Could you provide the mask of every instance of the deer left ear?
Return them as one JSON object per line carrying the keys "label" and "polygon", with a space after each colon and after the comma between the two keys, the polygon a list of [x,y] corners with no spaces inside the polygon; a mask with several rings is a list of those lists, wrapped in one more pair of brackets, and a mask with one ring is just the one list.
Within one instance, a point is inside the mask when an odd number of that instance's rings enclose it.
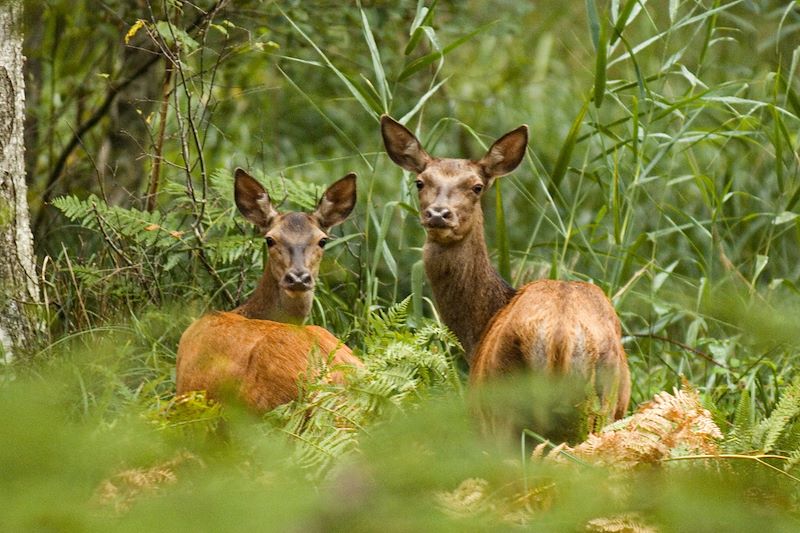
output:
{"label": "deer left ear", "polygon": [[329,186],[320,199],[316,209],[312,215],[317,219],[322,227],[326,229],[341,223],[347,218],[352,211],[356,203],[356,173],[350,173]]}
{"label": "deer left ear", "polygon": [[246,219],[258,227],[262,232],[266,232],[273,218],[278,214],[272,205],[268,194],[262,185],[240,167],[235,170],[235,183],[234,187],[235,197],[235,202],[239,210]]}
{"label": "deer left ear", "polygon": [[432,159],[430,155],[422,148],[421,144],[414,134],[404,126],[387,115],[382,115],[381,120],[381,131],[386,151],[392,161],[406,170],[419,174],[423,172]]}
{"label": "deer left ear", "polygon": [[528,129],[527,125],[523,125],[504,135],[493,144],[484,156],[478,163],[483,170],[486,176],[490,179],[506,175],[512,172],[520,163],[524,157],[528,142]]}

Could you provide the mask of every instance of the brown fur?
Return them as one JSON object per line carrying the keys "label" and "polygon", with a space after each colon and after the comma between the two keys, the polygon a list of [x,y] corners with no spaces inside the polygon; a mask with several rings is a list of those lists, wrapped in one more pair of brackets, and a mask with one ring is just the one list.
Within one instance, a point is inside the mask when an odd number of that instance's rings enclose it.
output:
{"label": "brown fur", "polygon": [[610,301],[599,288],[589,283],[540,280],[521,287],[514,298],[493,317],[476,348],[469,378],[474,385],[508,373],[508,370],[522,366],[544,374],[577,375],[588,381],[597,378],[598,395],[601,400],[616,398],[614,405],[609,407],[614,418],[618,419],[625,415],[630,395],[630,379],[626,356],[621,343],[621,327]]}
{"label": "brown fur", "polygon": [[474,386],[525,368],[542,375],[576,376],[594,383],[601,401],[615,418],[623,417],[629,401],[630,381],[627,359],[622,346],[619,320],[609,300],[599,288],[587,283],[544,280],[529,284],[516,291],[505,283],[491,265],[483,234],[483,217],[480,200],[495,178],[513,171],[523,158],[527,144],[527,127],[521,126],[497,140],[480,160],[434,158],[427,153],[413,134],[387,115],[381,121],[382,133],[388,154],[394,162],[417,175],[415,182],[419,190],[420,216],[427,233],[423,256],[425,267],[441,317],[457,336],[464,347],[471,367],[470,380]]}
{"label": "brown fur", "polygon": [[[350,349],[328,331],[321,327],[285,324],[267,320],[251,320],[234,313],[223,312],[207,314],[196,321],[183,333],[179,346],[177,373],[177,394],[195,390],[206,390],[210,398],[220,399],[230,395],[238,398],[251,408],[263,412],[297,398],[299,381],[318,377],[309,369],[309,356],[318,355],[320,360],[327,361],[330,356],[332,367],[344,365],[361,366],[361,361],[353,355]],[[334,369],[330,378],[339,384],[343,381],[342,371]]]}
{"label": "brown fur", "polygon": [[[303,379],[316,379],[316,368],[309,367],[309,357],[317,355],[320,361],[329,361],[334,367],[342,365],[361,366],[362,364],[343,343],[322,327],[301,325],[309,313],[313,298],[313,289],[329,228],[344,221],[356,203],[355,175],[351,174],[331,185],[322,196],[313,214],[294,212],[281,214],[274,209],[264,188],[241,169],[236,170],[235,199],[240,212],[262,231],[269,247],[268,266],[256,290],[246,302],[232,311],[207,314],[194,322],[182,335],[177,353],[176,386],[179,394],[194,390],[206,390],[210,398],[236,397],[254,410],[265,411],[295,399],[298,393],[298,382]],[[330,376],[333,381],[342,382],[342,371],[334,369]]]}
{"label": "brown fur", "polygon": [[[484,329],[476,325],[487,325],[491,319],[513,296],[515,292],[496,272],[490,263],[482,231],[474,231],[467,238],[449,245],[444,245],[428,240],[423,247],[423,258],[426,274],[430,282],[437,307],[444,322],[456,335],[464,348],[469,362]],[[469,297],[469,305],[465,305],[465,296]],[[480,284],[475,284],[476,279],[485,281]]]}

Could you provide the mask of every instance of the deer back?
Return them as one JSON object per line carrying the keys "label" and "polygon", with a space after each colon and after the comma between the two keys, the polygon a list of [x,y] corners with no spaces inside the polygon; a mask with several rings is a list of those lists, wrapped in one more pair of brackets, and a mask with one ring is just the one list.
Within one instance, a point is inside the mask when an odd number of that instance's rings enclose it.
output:
{"label": "deer back", "polygon": [[183,334],[178,351],[177,390],[179,394],[194,390],[206,390],[210,398],[221,399],[231,396],[236,397],[254,410],[264,412],[297,398],[299,381],[319,378],[319,368],[309,363],[314,360],[329,361],[332,369],[329,375],[332,381],[341,383],[343,378],[341,365],[362,366],[360,360],[354,356],[349,348],[324,328],[249,319],[233,313],[222,312],[205,315],[193,323]]}
{"label": "deer back", "polygon": [[552,375],[572,375],[592,382],[601,401],[612,402],[608,406],[615,418],[623,417],[630,398],[630,384],[627,360],[621,341],[621,325],[612,305],[600,288],[588,283],[541,280],[524,286],[518,290],[516,296],[491,319],[476,349],[470,374],[472,384],[480,384],[493,378],[524,369]]}

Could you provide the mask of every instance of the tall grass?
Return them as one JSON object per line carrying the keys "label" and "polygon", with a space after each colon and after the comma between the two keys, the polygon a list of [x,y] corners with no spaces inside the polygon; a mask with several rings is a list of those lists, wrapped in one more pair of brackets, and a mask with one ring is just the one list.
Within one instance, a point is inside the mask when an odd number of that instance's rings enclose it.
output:
{"label": "tall grass", "polygon": [[[591,519],[629,520],[667,530],[796,530],[798,475],[797,387],[800,257],[797,69],[798,12],[793,4],[733,2],[588,2],[429,3],[403,7],[377,1],[328,10],[291,4],[230,13],[229,37],[185,57],[193,114],[203,117],[207,193],[201,213],[186,197],[182,156],[174,107],[167,120],[165,179],[154,214],[77,194],[55,203],[70,222],[46,237],[43,269],[50,338],[32,359],[4,369],[1,408],[5,414],[0,447],[9,512],[0,513],[2,529],[190,529],[489,529],[529,524],[548,530],[581,530]],[[383,155],[377,119],[383,112],[405,121],[434,155],[478,157],[495,138],[523,122],[530,125],[531,145],[522,169],[498,181],[484,206],[491,252],[500,272],[516,286],[540,277],[591,280],[611,297],[622,319],[633,378],[633,405],[687,382],[696,389],[726,435],[723,458],[678,460],[628,473],[581,465],[571,468],[517,460],[526,447],[498,450],[482,440],[467,409],[457,342],[439,324],[420,268],[422,233],[410,180]],[[311,208],[324,183],[353,169],[359,173],[359,207],[327,251],[311,320],[332,330],[364,358],[368,368],[347,390],[312,383],[301,400],[260,418],[195,398],[174,399],[174,353],[182,329],[208,309],[228,307],[251,291],[263,267],[263,250],[234,213],[229,168],[247,163],[286,207]],[[225,58],[212,73],[200,67],[203,55]]]}

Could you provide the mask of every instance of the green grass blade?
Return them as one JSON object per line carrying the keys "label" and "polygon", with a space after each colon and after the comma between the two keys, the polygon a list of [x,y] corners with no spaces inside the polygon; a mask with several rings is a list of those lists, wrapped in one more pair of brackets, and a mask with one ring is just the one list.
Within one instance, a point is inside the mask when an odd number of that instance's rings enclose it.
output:
{"label": "green grass blade", "polygon": [[505,215],[501,187],[501,180],[497,180],[494,187],[495,191],[496,221],[495,219],[498,257],[498,269],[501,276],[506,280],[511,280],[510,253],[509,238],[505,220]]}
{"label": "green grass blade", "polygon": [[423,319],[423,312],[424,294],[423,290],[424,282],[424,263],[420,260],[412,265],[411,274],[412,304],[412,314],[418,324]]}
{"label": "green grass blade", "polygon": [[599,49],[601,27],[595,0],[585,0],[591,39],[595,50]]}
{"label": "green grass blade", "polygon": [[362,94],[354,85],[343,72],[334,65],[327,56],[317,45],[294,21],[290,16],[279,7],[276,7],[279,11],[290,24],[293,28],[319,55],[325,64],[342,82],[347,88],[351,94],[355,99],[374,120],[378,121],[378,115],[369,104]]}
{"label": "green grass blade", "polygon": [[606,73],[607,53],[608,45],[606,23],[604,20],[600,26],[599,41],[597,45],[595,72],[594,97],[594,104],[596,108],[600,108],[602,104],[605,95],[607,78]]}
{"label": "green grass blade", "polygon": [[370,55],[382,106],[382,112],[387,112],[389,109],[389,103],[391,99],[391,94],[387,82],[379,51],[367,17],[359,1],[358,5],[361,17],[363,33]]}
{"label": "green grass blade", "polygon": [[405,115],[400,119],[401,124],[406,124],[410,119],[420,111],[430,97],[433,96],[444,83],[450,79],[450,77],[447,77],[432,87],[420,98],[412,109]]}
{"label": "green grass blade", "polygon": [[589,102],[586,100],[574,120],[560,151],[551,175],[551,182],[556,189],[559,186],[566,173],[582,122],[588,107]]}
{"label": "green grass blade", "polygon": [[627,24],[633,9],[640,0],[628,0],[623,7],[615,24],[613,33],[609,44],[614,45],[619,37],[621,36]]}
{"label": "green grass blade", "polygon": [[429,7],[424,7],[421,0],[419,1],[417,7],[417,11],[409,33],[411,37],[404,50],[404,55],[408,56],[416,49],[424,33],[424,27],[429,26],[433,17],[434,9],[438,1],[439,0],[434,0]]}
{"label": "green grass blade", "polygon": [[306,100],[337,133],[347,145],[351,147],[361,158],[370,170],[372,170],[372,166],[364,155],[352,141],[348,135],[317,105],[315,101],[296,84],[287,73],[282,70],[279,66],[275,66],[278,70],[298,93],[306,99]]}
{"label": "green grass blade", "polygon": [[403,81],[422,69],[428,66],[442,58],[460,46],[486,30],[498,22],[492,21],[455,40],[446,46],[440,51],[434,51],[411,62],[402,70],[398,77],[398,81]]}

